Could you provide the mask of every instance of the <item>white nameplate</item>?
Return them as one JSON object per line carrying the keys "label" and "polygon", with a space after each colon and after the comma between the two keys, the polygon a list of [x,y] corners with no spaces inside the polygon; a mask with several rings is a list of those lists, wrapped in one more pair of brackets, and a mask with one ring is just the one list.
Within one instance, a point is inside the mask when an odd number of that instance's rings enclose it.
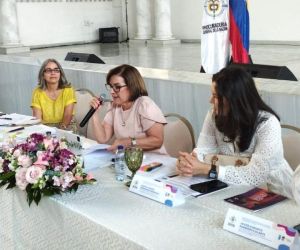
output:
{"label": "white nameplate", "polygon": [[223,229],[227,230],[231,232],[266,245],[273,248],[278,249],[286,249],[284,250],[293,249],[300,249],[300,245],[298,232],[294,229],[283,225],[277,224],[267,220],[233,209],[229,208],[224,222]]}
{"label": "white nameplate", "polygon": [[183,204],[185,200],[181,193],[179,189],[173,186],[160,181],[155,180],[151,178],[143,176],[143,175],[136,174],[133,179],[132,181],[129,189],[130,191],[146,197],[154,200],[164,204],[171,207],[176,206]]}

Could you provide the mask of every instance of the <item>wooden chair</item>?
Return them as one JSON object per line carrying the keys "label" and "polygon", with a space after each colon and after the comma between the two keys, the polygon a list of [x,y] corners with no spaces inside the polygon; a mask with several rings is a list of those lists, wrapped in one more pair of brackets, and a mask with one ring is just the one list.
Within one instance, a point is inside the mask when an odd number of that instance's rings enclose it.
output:
{"label": "wooden chair", "polygon": [[287,161],[291,167],[295,170],[300,163],[300,128],[295,127],[290,125],[282,124],[281,126],[283,130],[282,133],[282,140],[284,152],[284,156]]}
{"label": "wooden chair", "polygon": [[164,126],[164,145],[169,155],[173,157],[179,157],[179,151],[190,152],[195,148],[195,141],[193,128],[190,122],[185,118],[178,114],[173,113],[164,114],[168,122],[168,124]]}

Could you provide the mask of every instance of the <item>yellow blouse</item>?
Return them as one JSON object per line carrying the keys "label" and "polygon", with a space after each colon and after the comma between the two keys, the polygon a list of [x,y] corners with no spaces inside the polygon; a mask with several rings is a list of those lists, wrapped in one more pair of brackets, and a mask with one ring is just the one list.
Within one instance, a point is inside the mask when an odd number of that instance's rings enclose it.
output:
{"label": "yellow blouse", "polygon": [[76,99],[74,89],[71,87],[67,87],[63,89],[59,95],[56,100],[52,100],[52,99],[48,97],[45,91],[37,87],[33,91],[31,107],[34,107],[42,110],[42,122],[46,124],[49,123],[58,123],[62,122],[64,114],[64,111],[65,107],[69,105],[69,104],[76,103]]}

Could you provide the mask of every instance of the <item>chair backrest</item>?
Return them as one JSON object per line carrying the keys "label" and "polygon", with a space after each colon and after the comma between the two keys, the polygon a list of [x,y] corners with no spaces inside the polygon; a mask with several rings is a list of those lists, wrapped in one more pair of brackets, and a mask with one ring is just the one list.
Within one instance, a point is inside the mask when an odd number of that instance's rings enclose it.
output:
{"label": "chair backrest", "polygon": [[78,129],[79,134],[85,136],[87,136],[87,130],[88,122],[84,127],[80,128],[79,124],[85,116],[90,109],[91,108],[90,103],[90,102],[95,95],[90,90],[86,89],[82,88],[84,89],[79,89],[75,90],[75,94],[76,96],[77,102],[75,106],[75,118]]}
{"label": "chair backrest", "polygon": [[195,147],[195,141],[193,128],[191,124],[188,120],[181,116],[177,114],[174,113],[164,114],[168,122],[164,127],[164,145],[169,155],[173,157],[179,157],[179,151],[187,152],[191,152]]}
{"label": "chair backrest", "polygon": [[280,126],[284,129],[282,132],[282,140],[284,152],[284,156],[287,161],[291,167],[295,170],[296,168],[300,163],[300,128],[295,127],[290,125],[286,125],[284,124]]}

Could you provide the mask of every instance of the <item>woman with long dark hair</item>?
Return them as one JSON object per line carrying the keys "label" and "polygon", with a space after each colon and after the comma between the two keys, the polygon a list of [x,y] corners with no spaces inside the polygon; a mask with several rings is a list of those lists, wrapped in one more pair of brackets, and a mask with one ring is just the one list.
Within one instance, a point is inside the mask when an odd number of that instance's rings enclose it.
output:
{"label": "woman with long dark hair", "polygon": [[[291,187],[290,185],[293,172],[283,156],[283,149],[281,137],[281,129],[278,115],[261,99],[251,75],[241,68],[236,66],[230,66],[215,74],[212,79],[211,96],[210,102],[213,108],[208,113],[205,119],[202,130],[199,137],[197,147],[192,154],[182,152],[178,160],[177,167],[180,174],[185,175],[196,175],[200,174],[219,179],[227,183],[233,184],[258,186],[267,183],[271,190],[291,196]],[[231,156],[249,157],[251,161],[245,166],[226,166],[204,163],[204,159],[206,154],[217,154]]]}

